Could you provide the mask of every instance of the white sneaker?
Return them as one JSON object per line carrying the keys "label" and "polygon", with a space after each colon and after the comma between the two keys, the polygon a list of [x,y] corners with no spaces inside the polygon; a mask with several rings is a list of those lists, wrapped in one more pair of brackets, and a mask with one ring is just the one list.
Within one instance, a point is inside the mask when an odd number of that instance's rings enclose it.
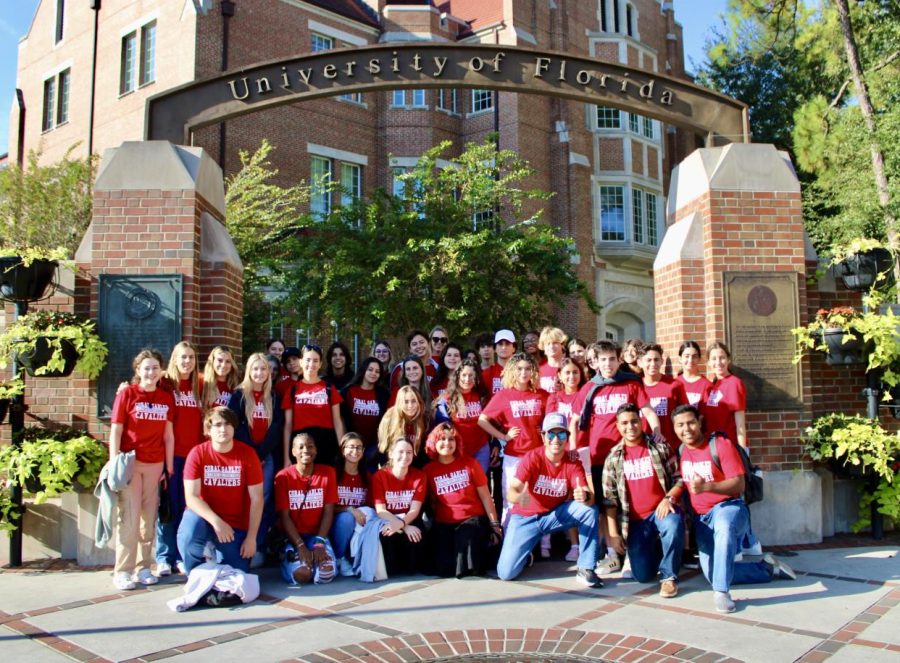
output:
{"label": "white sneaker", "polygon": [[550,535],[546,535],[542,537],[540,547],[540,552],[541,558],[545,559],[549,559],[551,556],[551,542]]}
{"label": "white sneaker", "polygon": [[758,556],[764,555],[760,540],[756,540],[750,547],[743,548],[741,552],[745,555]]}
{"label": "white sneaker", "polygon": [[564,558],[566,562],[577,562],[580,555],[580,549],[578,545],[571,545],[570,550],[566,554]]}
{"label": "white sneaker", "polygon": [[146,586],[153,585],[157,584],[159,580],[148,568],[144,568],[137,573],[135,578],[137,582],[141,584]]}
{"label": "white sneaker", "polygon": [[157,577],[164,577],[172,575],[172,567],[168,562],[162,561],[157,563],[156,568],[156,573]]}
{"label": "white sneaker", "polygon": [[188,575],[184,564],[183,561],[179,560],[180,561],[177,561],[175,566],[178,572],[182,575]]}
{"label": "white sneaker", "polygon": [[132,579],[132,574],[125,572],[118,572],[113,575],[113,584],[116,589],[123,590],[132,590],[136,588],[136,584]]}
{"label": "white sneaker", "polygon": [[339,572],[342,577],[353,577],[356,575],[353,570],[353,565],[348,559],[344,558],[340,558],[338,561]]}
{"label": "white sneaker", "polygon": [[253,569],[262,567],[265,563],[265,555],[261,552],[257,551],[251,559],[250,564],[250,568]]}
{"label": "white sneaker", "polygon": [[768,553],[763,556],[763,561],[772,568],[773,578],[787,578],[792,580],[796,580],[796,573],[791,567],[779,559]]}
{"label": "white sneaker", "polygon": [[739,552],[735,554],[734,558],[734,562],[739,562],[743,561],[743,552]]}

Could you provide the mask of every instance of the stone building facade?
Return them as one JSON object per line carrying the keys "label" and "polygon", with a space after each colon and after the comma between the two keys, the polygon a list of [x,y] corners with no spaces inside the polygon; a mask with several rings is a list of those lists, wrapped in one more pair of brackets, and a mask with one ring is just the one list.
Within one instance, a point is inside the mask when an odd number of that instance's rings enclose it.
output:
{"label": "stone building facade", "polygon": [[[10,160],[19,158],[19,122],[24,114],[23,151],[41,148],[46,162],[60,158],[74,144],[74,154],[99,153],[144,136],[146,99],[171,88],[260,62],[318,50],[396,41],[509,44],[588,56],[684,78],[681,32],[671,0],[422,0],[418,2],[381,0],[106,0],[101,3],[41,0],[28,34],[20,42],[17,86],[22,92],[10,115]],[[579,253],[578,276],[590,286],[603,310],[597,317],[581,305],[560,306],[559,325],[585,339],[655,336],[652,264],[665,231],[665,200],[670,169],[697,145],[696,137],[636,114],[562,99],[505,92],[446,89],[397,91],[347,95],[266,110],[197,131],[193,140],[220,164],[226,176],[240,168],[239,150],[253,151],[265,137],[277,147],[272,158],[285,184],[327,174],[363,196],[379,186],[393,188],[395,174],[411,166],[425,149],[447,139],[458,152],[466,142],[482,140],[496,129],[501,148],[516,150],[538,170],[529,184],[555,193],[543,217],[575,240]],[[340,201],[314,195],[312,210],[325,210]],[[285,330],[273,324],[273,335]]]}

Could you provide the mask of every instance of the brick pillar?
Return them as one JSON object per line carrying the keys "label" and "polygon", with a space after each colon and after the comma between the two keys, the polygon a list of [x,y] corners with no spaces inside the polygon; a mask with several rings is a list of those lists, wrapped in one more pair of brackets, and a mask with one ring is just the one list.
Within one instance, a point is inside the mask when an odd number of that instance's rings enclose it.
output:
{"label": "brick pillar", "polygon": [[[681,342],[694,339],[705,349],[712,341],[728,341],[728,311],[725,300],[725,273],[784,274],[796,275],[797,318],[805,323],[807,303],[806,278],[808,258],[815,259],[803,232],[800,186],[787,156],[770,145],[734,144],[723,147],[698,149],[674,170],[667,210],[668,229],[654,266],[657,338],[673,359]],[[764,544],[820,542],[822,534],[821,482],[801,453],[799,435],[813,412],[808,363],[803,364],[800,376],[798,406],[754,411],[752,403],[748,403],[747,420],[748,438],[752,459],[766,471],[767,493],[765,501],[753,507],[754,527]],[[734,364],[739,370],[742,359],[749,364],[754,359],[731,347]],[[741,323],[768,324],[762,316],[750,316]],[[785,329],[779,342],[791,346],[790,333]]]}

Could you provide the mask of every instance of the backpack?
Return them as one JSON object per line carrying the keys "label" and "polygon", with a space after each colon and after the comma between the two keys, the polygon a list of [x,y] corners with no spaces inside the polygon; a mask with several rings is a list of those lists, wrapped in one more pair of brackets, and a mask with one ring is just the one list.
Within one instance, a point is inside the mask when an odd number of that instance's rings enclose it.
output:
{"label": "backpack", "polygon": [[[739,444],[735,444],[744,468],[745,487],[742,497],[747,505],[762,501],[764,497],[764,482],[759,467],[752,464],[747,450]],[[708,444],[713,464],[721,471],[721,464],[716,445],[716,437],[725,437],[723,432],[714,432],[709,435]],[[679,449],[679,457],[683,454],[683,443]]]}

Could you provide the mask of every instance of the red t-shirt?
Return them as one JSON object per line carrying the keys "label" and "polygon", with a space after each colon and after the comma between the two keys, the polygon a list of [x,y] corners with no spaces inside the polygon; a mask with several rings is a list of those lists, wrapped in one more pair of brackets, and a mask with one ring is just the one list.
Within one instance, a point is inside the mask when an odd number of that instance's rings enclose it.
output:
{"label": "red t-shirt", "polygon": [[172,392],[175,407],[173,424],[175,441],[174,456],[186,458],[191,449],[202,442],[204,438],[203,427],[203,416],[198,396],[194,394],[191,379],[179,381],[177,389]]}
{"label": "red t-shirt", "polygon": [[283,400],[285,393],[290,391],[292,386],[298,383],[300,380],[295,380],[290,377],[290,373],[286,378],[276,383],[273,388],[274,392],[277,397],[276,402],[279,403]]}
{"label": "red t-shirt", "polygon": [[689,382],[684,379],[684,375],[681,374],[675,379],[683,385],[689,404],[700,407],[705,394],[707,390],[711,385],[710,381],[706,377],[701,375],[698,379],[693,382]]}
{"label": "red t-shirt", "polygon": [[[224,406],[227,407],[230,401],[232,391],[226,382],[217,381],[216,384],[218,395],[210,407]],[[199,390],[201,394],[203,394],[204,388],[204,383],[201,377],[199,381]]]}
{"label": "red t-shirt", "polygon": [[434,515],[437,522],[452,524],[461,522],[472,517],[486,515],[484,507],[478,495],[477,488],[487,485],[487,478],[478,462],[469,457],[461,456],[446,464],[434,460],[425,466],[424,471],[428,481],[428,490],[434,506]]}
{"label": "red t-shirt", "polygon": [[347,409],[350,413],[349,430],[359,434],[365,446],[370,447],[377,443],[377,429],[383,415],[375,389],[365,389],[361,386],[355,385],[347,388],[346,395]]}
{"label": "red t-shirt", "polygon": [[338,505],[350,507],[359,507],[368,504],[368,489],[363,483],[360,474],[352,475],[345,472],[337,483]]}
{"label": "red t-shirt", "polygon": [[344,401],[337,390],[328,386],[324,380],[320,380],[312,385],[302,381],[295,382],[293,393],[293,399],[290,388],[284,395],[281,406],[283,410],[293,409],[293,431],[314,427],[330,429],[334,428],[332,412],[331,407]]}
{"label": "red t-shirt", "polygon": [[[403,363],[402,361],[393,367],[390,379],[390,385],[392,392],[396,391],[401,386],[400,381],[402,374]],[[425,370],[426,379],[430,382],[435,375],[438,364],[430,359],[424,360]]]}
{"label": "red t-shirt", "polygon": [[[688,403],[687,396],[681,383],[669,376],[664,376],[657,384],[650,386],[644,382],[644,389],[650,404],[659,418],[661,433],[673,451],[677,451],[680,441],[675,434],[671,414],[677,406]],[[649,423],[643,416],[643,411],[640,416],[644,419],[643,425],[645,432],[650,433],[651,429]]]}
{"label": "red t-shirt", "polygon": [[510,513],[526,516],[543,514],[553,510],[568,499],[572,491],[579,486],[586,489],[587,483],[581,462],[569,460],[568,455],[564,453],[559,464],[555,466],[546,456],[545,449],[541,447],[530,452],[521,460],[516,469],[516,478],[529,485],[527,489],[531,497],[527,505],[514,504]]}
{"label": "red t-shirt", "polygon": [[509,388],[494,394],[485,408],[483,414],[501,424],[503,428],[508,429],[514,426],[521,428],[518,436],[506,443],[504,454],[515,457],[522,456],[532,449],[543,446],[540,431],[546,407],[547,393],[541,390],[535,393]]}
{"label": "red t-shirt", "polygon": [[633,446],[624,445],[624,463],[623,472],[629,497],[630,507],[629,517],[634,520],[641,520],[653,513],[660,502],[665,496],[665,492],[655,472],[649,450],[644,444]]}
{"label": "red t-shirt", "polygon": [[[706,481],[720,481],[744,474],[744,467],[735,443],[720,436],[716,438],[716,447],[722,469],[715,466],[707,442],[700,449],[693,449],[685,445],[681,457],[681,473],[686,487],[695,475],[699,475]],[[688,492],[693,509],[699,514],[705,514],[718,503],[733,498],[729,496],[708,492],[695,495]]]}
{"label": "red t-shirt", "polygon": [[468,456],[472,456],[490,441],[488,434],[477,423],[482,411],[482,403],[478,394],[473,390],[463,394],[464,406],[451,417],[454,428],[458,431],[462,440],[462,452]]}
{"label": "red t-shirt", "polygon": [[165,451],[164,434],[167,422],[172,422],[174,418],[175,402],[172,393],[159,387],[150,392],[145,391],[138,385],[129,385],[115,397],[111,421],[115,424],[122,424],[123,428],[120,447],[123,452],[134,450],[136,460],[146,463],[156,463],[165,461]]}
{"label": "red t-shirt", "polygon": [[496,363],[482,371],[482,379],[483,383],[491,395],[495,394],[503,389],[502,382],[503,365]]}
{"label": "red t-shirt", "polygon": [[[579,397],[579,392],[574,392],[569,394],[561,390],[553,393],[548,397],[546,412],[549,413],[558,412],[565,415],[569,422],[573,414],[580,414],[574,410],[575,404]],[[587,432],[578,430],[576,437],[576,448],[585,448],[589,446],[589,437]]]}
{"label": "red t-shirt", "polygon": [[[591,452],[591,463],[595,466],[602,466],[610,450],[621,438],[616,425],[616,411],[622,404],[631,403],[641,408],[648,404],[648,399],[640,380],[629,380],[600,387],[595,393],[593,400],[593,409],[589,426],[589,444]],[[579,397],[575,403],[575,412],[580,415],[583,410],[585,398],[593,383],[587,382],[579,392]]]}
{"label": "red t-shirt", "polygon": [[251,439],[254,444],[258,446],[263,442],[268,431],[270,423],[270,419],[266,416],[265,404],[263,396],[263,392],[253,390],[252,395],[254,402],[253,417],[251,422],[250,431]]}
{"label": "red t-shirt", "polygon": [[734,412],[746,410],[746,398],[744,385],[740,378],[733,374],[712,383],[701,404],[701,412],[704,417],[704,429],[707,434],[718,431],[723,433],[732,441],[737,441],[737,429]]}
{"label": "red t-shirt", "polygon": [[188,455],[184,470],[184,480],[200,480],[200,496],[216,514],[233,528],[244,530],[249,528],[250,500],[248,488],[262,483],[263,479],[261,465],[256,453],[250,446],[236,442],[228,453],[220,453],[214,449],[212,442],[205,442],[195,447]]}
{"label": "red t-shirt", "polygon": [[374,474],[371,481],[372,497],[375,506],[384,505],[388,511],[394,514],[406,514],[410,509],[412,501],[424,502],[426,492],[426,479],[423,472],[410,466],[404,479],[397,479],[388,467],[381,469]]}
{"label": "red t-shirt", "polygon": [[540,388],[549,394],[553,394],[556,390],[557,377],[559,368],[551,366],[548,361],[539,366],[539,376],[540,380],[539,384]]}
{"label": "red t-shirt", "polygon": [[299,534],[306,535],[318,535],[325,505],[338,503],[338,494],[337,483],[334,469],[328,466],[314,465],[312,476],[302,476],[295,464],[280,471],[275,478],[275,503],[277,511],[289,511],[289,515]]}

